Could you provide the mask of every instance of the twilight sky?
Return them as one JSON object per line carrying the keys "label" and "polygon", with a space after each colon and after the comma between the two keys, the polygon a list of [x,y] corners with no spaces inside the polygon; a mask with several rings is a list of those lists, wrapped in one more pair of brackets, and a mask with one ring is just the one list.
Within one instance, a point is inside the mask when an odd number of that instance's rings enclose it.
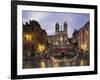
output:
{"label": "twilight sky", "polygon": [[54,35],[55,33],[55,25],[57,21],[61,27],[62,24],[62,27],[65,21],[66,21],[66,22],[68,25],[68,37],[72,37],[72,34],[75,28],[76,29],[78,30],[86,24],[86,22],[90,20],[89,15],[90,14],[75,13],[69,13],[65,12],[67,13],[62,12],[64,13],[60,12],[43,12],[29,11],[24,11],[23,10],[22,15],[23,24],[25,24],[25,22],[29,22],[29,20],[34,20],[38,21],[42,28],[43,29],[45,29],[48,35]]}

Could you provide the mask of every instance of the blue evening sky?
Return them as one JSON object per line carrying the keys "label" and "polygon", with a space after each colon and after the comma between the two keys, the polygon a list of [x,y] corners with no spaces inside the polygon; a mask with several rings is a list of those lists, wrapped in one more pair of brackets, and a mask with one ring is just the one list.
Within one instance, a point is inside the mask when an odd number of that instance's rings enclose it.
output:
{"label": "blue evening sky", "polygon": [[25,24],[25,22],[29,22],[29,20],[34,20],[38,21],[42,28],[43,29],[45,29],[48,35],[54,35],[55,33],[55,25],[57,21],[61,27],[62,25],[63,27],[64,21],[65,23],[65,20],[68,25],[68,37],[72,37],[72,34],[75,28],[76,29],[78,30],[86,24],[86,22],[90,20],[89,15],[90,14],[78,13],[69,13],[65,12],[67,13],[61,12],[43,12],[29,11],[24,11],[23,10],[22,15],[23,24]]}

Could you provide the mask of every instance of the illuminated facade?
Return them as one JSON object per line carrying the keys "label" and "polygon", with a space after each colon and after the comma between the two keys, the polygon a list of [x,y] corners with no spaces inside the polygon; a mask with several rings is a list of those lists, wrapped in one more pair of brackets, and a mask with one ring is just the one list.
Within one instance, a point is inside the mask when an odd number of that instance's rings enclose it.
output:
{"label": "illuminated facade", "polygon": [[55,35],[51,35],[47,36],[48,42],[50,47],[54,48],[58,48],[61,47],[59,48],[66,47],[67,47],[68,43],[68,36],[67,32],[68,34],[67,30],[68,26],[66,22],[62,25],[64,26],[60,26],[58,22],[55,24]]}
{"label": "illuminated facade", "polygon": [[32,20],[31,22],[30,20],[28,24],[26,21],[26,24],[23,24],[23,53],[24,57],[27,57],[34,56],[36,53],[41,54],[45,51],[46,47],[46,45],[47,37],[46,39],[47,34],[45,30],[43,30],[37,21]]}
{"label": "illuminated facade", "polygon": [[88,21],[81,29],[80,27],[80,30],[78,32],[78,47],[79,49],[85,51],[83,52],[88,51],[89,53],[89,27],[90,25]]}

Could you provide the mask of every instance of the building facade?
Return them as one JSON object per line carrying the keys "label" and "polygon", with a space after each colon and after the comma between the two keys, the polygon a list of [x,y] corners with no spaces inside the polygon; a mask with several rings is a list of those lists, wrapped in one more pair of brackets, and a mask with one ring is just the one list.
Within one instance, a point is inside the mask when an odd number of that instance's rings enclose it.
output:
{"label": "building facade", "polygon": [[55,35],[53,35],[47,36],[48,42],[50,47],[53,48],[62,48],[67,47],[68,41],[68,31],[67,33],[68,26],[66,22],[62,25],[64,26],[60,26],[58,22],[55,24]]}
{"label": "building facade", "polygon": [[42,29],[40,25],[37,21],[33,20],[31,21],[30,19],[29,24],[27,21],[26,24],[23,24],[23,56],[26,57],[30,57],[35,55],[36,54],[41,54],[45,51],[46,47],[47,37],[46,39],[47,34],[45,30]]}
{"label": "building facade", "polygon": [[89,39],[90,35],[89,37],[89,31],[90,23],[88,22],[81,28],[80,29],[78,33],[78,48],[84,51],[84,52],[88,51],[89,53],[89,49],[90,41],[89,43],[90,39],[89,41],[90,37]]}
{"label": "building facade", "polygon": [[75,47],[79,49],[79,51],[80,51],[87,52],[85,51],[89,52],[89,42],[90,44],[89,40],[89,36],[90,38],[89,33],[89,29],[90,25],[89,20],[83,27],[78,30],[74,30],[73,35],[71,39],[71,41],[74,45]]}

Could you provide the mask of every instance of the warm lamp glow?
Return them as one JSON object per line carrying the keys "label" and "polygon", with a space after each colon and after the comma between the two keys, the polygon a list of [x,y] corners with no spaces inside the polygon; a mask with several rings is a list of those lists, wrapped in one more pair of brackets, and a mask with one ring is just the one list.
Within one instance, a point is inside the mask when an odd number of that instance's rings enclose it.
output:
{"label": "warm lamp glow", "polygon": [[63,40],[62,35],[60,38],[61,43]]}
{"label": "warm lamp glow", "polygon": [[45,68],[46,64],[45,66],[45,62],[40,62],[40,66],[41,68]]}
{"label": "warm lamp glow", "polygon": [[45,46],[40,44],[38,46],[38,50],[41,54],[45,49]]}
{"label": "warm lamp glow", "polygon": [[30,34],[25,34],[25,37],[26,41],[30,41],[28,42],[32,41],[32,35]]}
{"label": "warm lamp glow", "polygon": [[84,61],[82,59],[80,62],[80,66],[83,66],[84,65]]}
{"label": "warm lamp glow", "polygon": [[82,48],[85,52],[87,49],[87,44],[85,43],[83,44],[81,44],[81,50]]}

